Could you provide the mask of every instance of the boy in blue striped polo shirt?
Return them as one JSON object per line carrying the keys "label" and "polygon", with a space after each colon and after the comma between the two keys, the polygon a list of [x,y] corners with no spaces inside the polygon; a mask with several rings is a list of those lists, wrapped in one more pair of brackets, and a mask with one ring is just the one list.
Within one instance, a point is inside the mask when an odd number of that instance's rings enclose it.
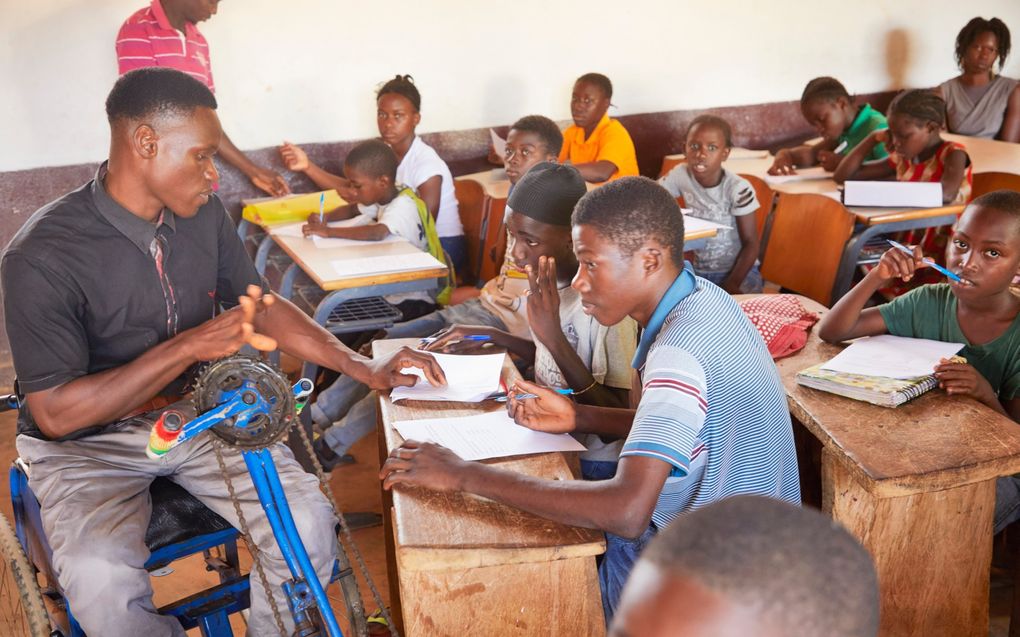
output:
{"label": "boy in blue striped polo shirt", "polygon": [[604,325],[613,325],[630,315],[645,329],[632,365],[640,374],[642,394],[636,411],[577,405],[552,391],[521,381],[510,391],[536,392],[538,399],[511,400],[508,406],[517,423],[541,431],[586,433],[625,439],[617,473],[613,479],[593,482],[545,480],[463,460],[441,447],[409,441],[393,451],[381,471],[386,489],[398,484],[413,484],[439,490],[471,492],[562,523],[607,531],[607,552],[598,567],[607,621],[611,619],[622,588],[639,552],[660,528],[680,515],[735,494],[758,494],[799,504],[799,482],[790,418],[780,377],[761,337],[731,297],[715,285],[698,277],[683,262],[683,216],[673,197],[654,181],[626,176],[583,196],[572,214],[573,248],[580,264],[572,285],[579,292],[584,310]]}

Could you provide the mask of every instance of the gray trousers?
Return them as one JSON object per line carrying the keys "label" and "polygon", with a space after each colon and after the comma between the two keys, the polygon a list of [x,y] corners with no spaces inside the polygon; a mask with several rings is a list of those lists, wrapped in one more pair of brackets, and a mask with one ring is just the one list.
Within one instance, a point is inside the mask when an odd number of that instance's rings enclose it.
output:
{"label": "gray trousers", "polygon": [[[69,600],[72,611],[88,635],[111,637],[156,637],[185,635],[176,619],[158,615],[153,604],[150,577],[143,566],[150,554],[143,541],[152,511],[148,488],[156,476],[167,476],[233,525],[239,525],[208,434],[177,447],[158,460],[151,460],[144,454],[153,420],[138,418],[118,424],[98,435],[68,442],[51,442],[19,435],[16,442],[20,457],[29,464],[29,485],[41,504],[43,526],[53,553],[53,563],[60,584]],[[327,498],[319,491],[317,478],[303,470],[286,446],[277,444],[272,453],[301,537],[322,584],[327,584],[336,555],[335,517]],[[262,551],[262,563],[288,632],[292,632],[293,624],[280,583],[292,577],[274,539],[240,452],[225,448],[224,457],[254,542]],[[252,603],[247,635],[261,637],[279,634],[261,582],[253,567],[250,578]]]}

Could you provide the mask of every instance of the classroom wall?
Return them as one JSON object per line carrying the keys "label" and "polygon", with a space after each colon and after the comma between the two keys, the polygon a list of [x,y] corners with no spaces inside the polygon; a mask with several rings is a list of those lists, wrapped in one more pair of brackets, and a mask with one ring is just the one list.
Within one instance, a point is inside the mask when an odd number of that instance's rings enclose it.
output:
{"label": "classroom wall", "polygon": [[[640,0],[624,3],[612,0],[560,1],[393,0],[383,5],[337,0],[228,0],[220,3],[219,14],[201,27],[209,41],[224,127],[240,148],[262,148],[282,141],[311,142],[364,138],[375,134],[373,89],[395,73],[412,73],[424,93],[421,132],[467,129],[508,123],[531,111],[567,120],[571,79],[592,69],[607,73],[615,81],[617,115],[796,100],[806,80],[825,73],[841,78],[852,92],[869,93],[907,86],[931,85],[954,75],[953,41],[960,27],[974,15],[974,5],[944,0],[779,1],[723,0],[711,3],[682,0]],[[113,45],[118,26],[145,0],[0,0],[0,141],[0,171],[97,161],[105,156],[108,139],[101,105],[117,73]],[[984,17],[999,16],[1020,36],[1020,1],[986,0],[979,5]],[[1007,62],[1006,75],[1020,76],[1019,51]]]}

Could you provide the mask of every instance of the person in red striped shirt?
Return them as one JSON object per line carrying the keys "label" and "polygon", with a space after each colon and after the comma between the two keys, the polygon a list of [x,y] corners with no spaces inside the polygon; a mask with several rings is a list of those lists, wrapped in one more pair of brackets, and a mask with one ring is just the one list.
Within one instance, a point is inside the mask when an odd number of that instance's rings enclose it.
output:
{"label": "person in red striped shirt", "polygon": [[[211,67],[208,43],[195,25],[215,15],[219,0],[152,0],[150,6],[137,11],[126,20],[117,35],[116,48],[120,75],[137,68],[156,66],[170,67],[189,74],[204,83],[211,91],[215,91]],[[224,133],[219,151],[222,158],[247,176],[255,186],[271,195],[278,196],[290,193],[290,187],[281,175],[252,161]]]}

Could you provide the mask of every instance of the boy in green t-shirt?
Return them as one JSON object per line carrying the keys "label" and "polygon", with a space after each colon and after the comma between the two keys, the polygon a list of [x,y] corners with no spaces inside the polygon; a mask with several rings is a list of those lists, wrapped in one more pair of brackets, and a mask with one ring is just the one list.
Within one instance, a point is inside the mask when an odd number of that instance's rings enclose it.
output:
{"label": "boy in green t-shirt", "polygon": [[[867,104],[858,107],[841,82],[831,77],[819,77],[810,81],[804,89],[800,102],[801,113],[823,139],[819,142],[780,150],[776,153],[773,165],[768,172],[774,175],[794,174],[798,168],[820,165],[827,171],[834,171],[846,153],[862,141],[873,131],[888,128],[886,117]],[[867,157],[867,161],[883,159],[888,156],[884,145],[877,145]]]}
{"label": "boy in green t-shirt", "polygon": [[[864,309],[865,302],[878,290],[894,279],[910,280],[918,268],[926,267],[920,247],[913,247],[913,258],[893,248],[885,253],[879,264],[819,322],[819,336],[826,341],[837,342],[864,336],[883,334],[965,343],[961,354],[969,362],[957,363],[944,360],[934,369],[940,387],[951,395],[969,396],[1020,423],[1020,295],[1011,289],[1011,282],[1020,272],[1020,192],[1001,190],[978,197],[966,208],[954,228],[954,235],[946,250],[946,266],[963,281],[921,286],[883,306]],[[996,532],[1020,517],[1020,480],[1016,476],[998,479],[995,520]]]}

